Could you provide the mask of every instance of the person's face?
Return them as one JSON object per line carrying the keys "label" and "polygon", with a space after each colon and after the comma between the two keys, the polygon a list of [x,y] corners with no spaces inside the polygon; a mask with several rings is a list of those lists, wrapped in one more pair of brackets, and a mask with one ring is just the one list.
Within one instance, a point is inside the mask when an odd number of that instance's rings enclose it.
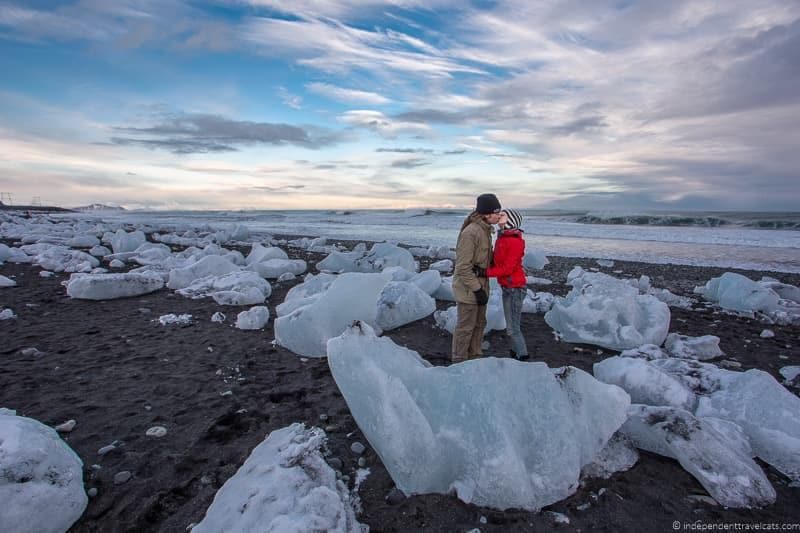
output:
{"label": "person's face", "polygon": [[498,226],[502,229],[504,228],[508,220],[508,217],[506,212],[503,212],[499,213],[499,219],[497,223]]}
{"label": "person's face", "polygon": [[488,224],[498,224],[503,214],[501,213],[493,213],[491,214],[485,215],[485,219]]}

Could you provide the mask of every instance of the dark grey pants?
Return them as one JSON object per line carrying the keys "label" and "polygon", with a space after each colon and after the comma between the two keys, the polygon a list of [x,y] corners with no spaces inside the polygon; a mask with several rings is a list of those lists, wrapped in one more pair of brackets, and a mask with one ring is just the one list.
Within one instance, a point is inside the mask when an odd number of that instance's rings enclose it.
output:
{"label": "dark grey pants", "polygon": [[526,288],[502,288],[502,295],[504,314],[506,322],[506,333],[510,338],[511,344],[511,348],[517,356],[527,356],[528,354],[526,343],[521,331],[521,318],[523,302],[526,295]]}

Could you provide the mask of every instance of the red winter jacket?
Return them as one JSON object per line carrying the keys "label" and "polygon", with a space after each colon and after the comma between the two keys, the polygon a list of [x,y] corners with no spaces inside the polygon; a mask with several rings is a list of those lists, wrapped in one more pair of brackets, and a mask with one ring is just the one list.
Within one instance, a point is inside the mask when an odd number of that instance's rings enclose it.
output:
{"label": "red winter jacket", "polygon": [[525,252],[525,243],[522,230],[518,229],[501,231],[497,239],[494,251],[493,264],[487,270],[487,277],[497,277],[500,285],[507,288],[518,288],[526,286],[526,276],[522,265]]}

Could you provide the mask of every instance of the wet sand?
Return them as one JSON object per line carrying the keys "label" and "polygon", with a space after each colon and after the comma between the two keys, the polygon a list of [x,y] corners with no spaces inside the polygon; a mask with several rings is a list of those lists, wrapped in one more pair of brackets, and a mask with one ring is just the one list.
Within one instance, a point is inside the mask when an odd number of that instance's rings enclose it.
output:
{"label": "wet sand", "polygon": [[[636,466],[607,480],[591,479],[571,497],[545,508],[544,512],[500,511],[468,505],[449,495],[421,495],[390,503],[384,499],[395,485],[355,424],[324,359],[303,359],[272,343],[275,307],[298,280],[274,284],[268,303],[272,317],[264,331],[241,331],[232,326],[241,307],[221,307],[210,299],[190,300],[165,289],[139,297],[99,302],[70,299],[61,284],[69,275],[40,278],[38,266],[3,264],[0,273],[16,280],[19,286],[0,290],[0,305],[12,308],[19,318],[0,322],[0,405],[53,426],[75,418],[77,427],[63,438],[84,462],[84,487],[99,490],[71,532],[180,531],[202,519],[217,490],[239,467],[254,448],[272,431],[298,421],[326,428],[331,456],[340,459],[351,487],[359,458],[349,450],[355,440],[367,445],[366,459],[371,472],[359,491],[363,509],[359,519],[374,531],[550,531],[673,531],[673,523],[800,523],[800,489],[789,487],[787,479],[761,462],[778,495],[776,503],[764,509],[729,509],[686,498],[707,493],[676,461],[643,452]],[[779,378],[779,367],[800,364],[800,327],[767,326],[755,320],[710,311],[688,311],[672,308],[671,331],[689,335],[713,334],[721,337],[720,348],[743,369],[760,368]],[[554,366],[572,365],[590,372],[593,363],[616,352],[591,346],[558,342],[540,314],[524,314],[522,327],[533,359]],[[619,262],[601,271],[623,270],[625,275],[649,275],[654,286],[692,297],[691,289],[726,270],[715,268]],[[433,316],[386,333],[395,342],[417,351],[434,364],[447,364],[451,335],[435,327]],[[595,260],[551,257],[551,263],[535,275],[553,280],[553,285],[538,288],[559,295],[567,294],[566,273],[574,266],[597,267]],[[193,323],[187,326],[160,326],[156,319],[167,313],[192,313]],[[487,354],[506,355],[510,349],[503,332],[491,332]],[[740,271],[754,280],[766,275],[800,286],[800,274]],[[323,255],[288,249],[290,256],[308,260],[311,273]],[[164,425],[169,433],[163,438],[145,437],[147,428]],[[100,457],[97,450],[116,440],[125,443],[116,450]],[[113,478],[120,470],[133,473],[129,482],[115,486]],[[548,510],[568,515],[570,525],[556,525]],[[229,317],[221,324],[209,320],[217,310]],[[758,336],[765,327],[774,330],[776,337],[763,339]],[[36,347],[42,355],[23,355],[23,349]],[[438,302],[439,308],[450,307],[451,302]]]}

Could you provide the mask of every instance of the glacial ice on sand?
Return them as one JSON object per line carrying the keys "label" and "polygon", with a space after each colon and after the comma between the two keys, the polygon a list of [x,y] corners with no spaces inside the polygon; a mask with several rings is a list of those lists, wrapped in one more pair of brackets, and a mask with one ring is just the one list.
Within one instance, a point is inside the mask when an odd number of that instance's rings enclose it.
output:
{"label": "glacial ice on sand", "polygon": [[164,281],[162,277],[157,275],[146,273],[87,274],[71,274],[70,278],[66,283],[66,291],[68,296],[78,299],[97,300],[106,300],[130,297],[151,293],[164,287]]}
{"label": "glacial ice on sand", "polygon": [[672,406],[692,411],[697,403],[696,395],[678,379],[665,371],[643,359],[615,356],[603,360],[593,365],[593,374],[600,381],[618,386],[625,390],[631,397],[631,402],[655,406]]}
{"label": "glacial ice on sand", "polygon": [[84,490],[82,475],[83,463],[76,453],[61,439],[55,430],[33,419],[16,415],[13,410],[0,408],[0,510],[0,528],[4,531],[18,533],[60,533],[68,530],[82,514],[88,503],[88,498]]}
{"label": "glacial ice on sand", "polygon": [[273,532],[332,531],[346,533],[360,533],[368,530],[357,521],[354,499],[342,481],[337,480],[336,473],[321,456],[326,437],[320,428],[307,429],[299,422],[272,432],[253,450],[242,466],[217,492],[202,521],[192,528],[192,533],[216,533],[224,531],[268,531]]}
{"label": "glacial ice on sand", "polygon": [[634,404],[629,408],[629,416],[621,431],[641,449],[677,459],[683,467],[697,479],[715,500],[726,507],[756,507],[770,504],[775,501],[776,493],[763,471],[752,459],[745,440],[731,440],[726,432],[719,431],[722,426],[696,417],[686,410],[673,407],[657,407]]}
{"label": "glacial ice on sand", "polygon": [[432,367],[415,352],[399,346],[386,337],[377,337],[369,325],[359,322],[328,342],[328,362],[335,380],[361,430],[380,457],[399,489],[408,494],[455,492],[462,501],[500,509],[519,508],[536,511],[577,491],[581,468],[591,462],[626,418],[630,397],[617,387],[604,384],[574,367],[551,369],[542,363],[524,363],[510,359],[484,358],[446,367]]}
{"label": "glacial ice on sand", "polygon": [[383,288],[377,302],[376,324],[385,331],[397,328],[423,318],[433,313],[436,308],[435,300],[431,297],[416,284],[412,282],[393,281],[386,284]]}
{"label": "glacial ice on sand", "polygon": [[250,309],[241,312],[237,315],[236,328],[244,330],[254,330],[264,328],[268,321],[269,317],[269,309],[265,306],[255,306]]}
{"label": "glacial ice on sand", "polygon": [[707,360],[725,355],[719,347],[720,338],[712,335],[707,335],[696,337],[687,336],[676,333],[670,333],[665,340],[664,346],[669,353],[674,357],[695,359],[700,360]]}
{"label": "glacial ice on sand", "polygon": [[592,344],[615,350],[631,349],[646,344],[660,345],[666,338],[670,322],[669,306],[649,294],[639,294],[639,290],[626,282],[601,273],[588,273],[576,267],[568,276],[568,281],[573,287],[565,298],[556,298],[552,308],[545,315],[545,321],[568,342]]}
{"label": "glacial ice on sand", "polygon": [[383,274],[353,273],[346,273],[338,276],[324,293],[312,302],[276,319],[274,323],[275,337],[278,344],[299,355],[311,357],[325,357],[327,340],[339,335],[355,320],[361,320],[374,325],[377,317],[377,302],[383,288],[389,281],[389,277]]}
{"label": "glacial ice on sand", "polygon": [[777,293],[768,287],[753,281],[743,275],[731,272],[726,272],[720,277],[711,279],[703,286],[695,287],[694,292],[701,295],[706,299],[718,303],[722,308],[733,311],[746,312],[752,312],[756,311],[767,313],[777,310],[779,297]]}

